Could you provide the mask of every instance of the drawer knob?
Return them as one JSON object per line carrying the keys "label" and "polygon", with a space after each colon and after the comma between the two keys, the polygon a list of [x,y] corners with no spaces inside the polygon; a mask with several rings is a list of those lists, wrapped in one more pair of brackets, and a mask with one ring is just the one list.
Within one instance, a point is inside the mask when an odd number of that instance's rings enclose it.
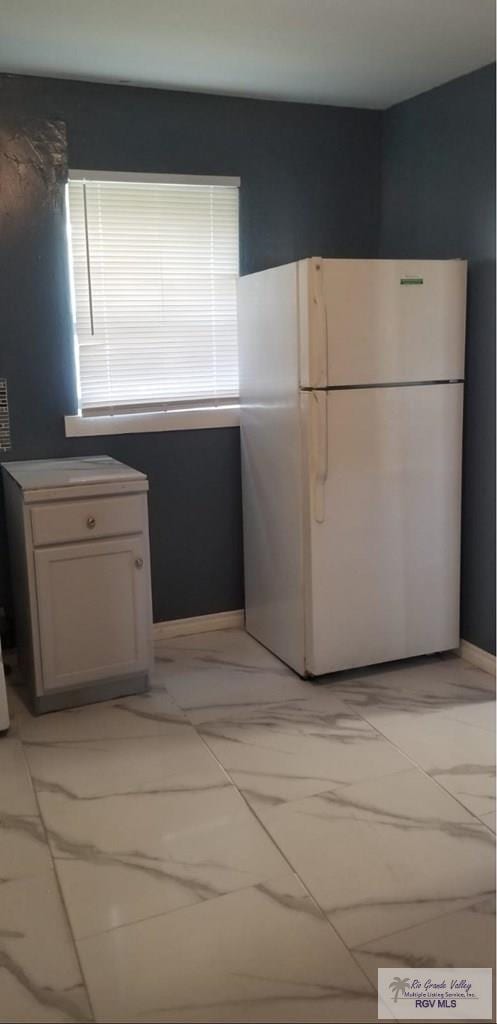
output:
{"label": "drawer knob", "polygon": [[141,569],[143,566],[143,559],[140,557],[139,557],[135,559],[135,564],[136,568]]}
{"label": "drawer knob", "polygon": [[96,526],[96,521],[95,517],[91,515],[87,517],[86,524],[88,529],[92,529]]}

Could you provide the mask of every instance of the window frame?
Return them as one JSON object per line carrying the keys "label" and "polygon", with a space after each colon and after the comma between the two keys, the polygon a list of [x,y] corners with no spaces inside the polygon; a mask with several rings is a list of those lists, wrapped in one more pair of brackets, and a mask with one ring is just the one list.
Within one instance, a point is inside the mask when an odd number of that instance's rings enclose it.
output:
{"label": "window frame", "polygon": [[[80,409],[64,418],[65,433],[67,437],[157,432],[177,430],[230,427],[237,427],[240,421],[239,404],[230,399],[218,404],[196,406],[194,401],[175,404],[168,408],[157,409],[157,404],[143,404],[143,408],[132,412],[107,411],[100,414],[89,414]],[[236,176],[202,175],[185,175],[158,173],[70,169],[68,173],[68,181],[99,181],[182,184],[241,187],[241,178]],[[66,196],[67,240],[67,251],[72,317],[75,317],[75,302],[70,235],[69,201]],[[79,377],[79,359],[76,337],[74,337],[74,372],[76,382]]]}

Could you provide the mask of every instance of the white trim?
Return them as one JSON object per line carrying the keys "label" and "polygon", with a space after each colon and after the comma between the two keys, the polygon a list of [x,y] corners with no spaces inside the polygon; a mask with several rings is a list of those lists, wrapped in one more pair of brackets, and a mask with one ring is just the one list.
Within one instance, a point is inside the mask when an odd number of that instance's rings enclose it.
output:
{"label": "white trim", "polygon": [[461,640],[460,646],[457,652],[461,658],[472,664],[491,675],[495,676],[496,672],[496,656],[465,640]]}
{"label": "white trim", "polygon": [[157,432],[165,431],[228,427],[240,426],[240,412],[238,404],[200,408],[172,409],[168,411],[143,412],[130,414],[95,416],[69,415],[64,417],[66,437]]}
{"label": "white trim", "polygon": [[244,609],[239,609],[200,616],[153,623],[153,638],[156,642],[176,636],[183,636],[218,630],[233,628],[244,628]]}
{"label": "white trim", "polygon": [[240,187],[240,177],[210,175],[185,175],[154,173],[128,172],[74,169],[68,171],[68,180],[73,181],[128,182],[149,184],[153,183],[166,184],[206,185],[226,187]]}

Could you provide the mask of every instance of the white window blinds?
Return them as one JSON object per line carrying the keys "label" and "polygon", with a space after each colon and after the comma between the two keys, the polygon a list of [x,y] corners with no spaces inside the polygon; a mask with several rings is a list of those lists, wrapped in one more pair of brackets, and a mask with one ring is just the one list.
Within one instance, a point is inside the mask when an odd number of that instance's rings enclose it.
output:
{"label": "white window blinds", "polygon": [[236,286],[238,271],[238,189],[237,185],[155,180],[110,180],[87,179],[78,171],[68,183],[69,215],[75,313],[75,326],[81,410],[87,414],[164,408],[168,406],[224,404],[238,397],[238,368]]}

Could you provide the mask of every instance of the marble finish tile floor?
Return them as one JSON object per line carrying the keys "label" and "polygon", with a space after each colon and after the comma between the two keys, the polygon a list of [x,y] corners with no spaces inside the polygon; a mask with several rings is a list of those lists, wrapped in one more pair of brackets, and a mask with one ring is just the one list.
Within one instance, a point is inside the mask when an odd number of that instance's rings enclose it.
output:
{"label": "marble finish tile floor", "polygon": [[375,1021],[377,967],[494,966],[495,719],[493,678],[452,656],[425,658],[303,682],[241,630],[229,630],[178,638],[158,644],[150,693],[33,718],[24,704],[22,687],[8,686],[13,728],[0,744],[0,1022],[47,1021],[336,1022]]}

